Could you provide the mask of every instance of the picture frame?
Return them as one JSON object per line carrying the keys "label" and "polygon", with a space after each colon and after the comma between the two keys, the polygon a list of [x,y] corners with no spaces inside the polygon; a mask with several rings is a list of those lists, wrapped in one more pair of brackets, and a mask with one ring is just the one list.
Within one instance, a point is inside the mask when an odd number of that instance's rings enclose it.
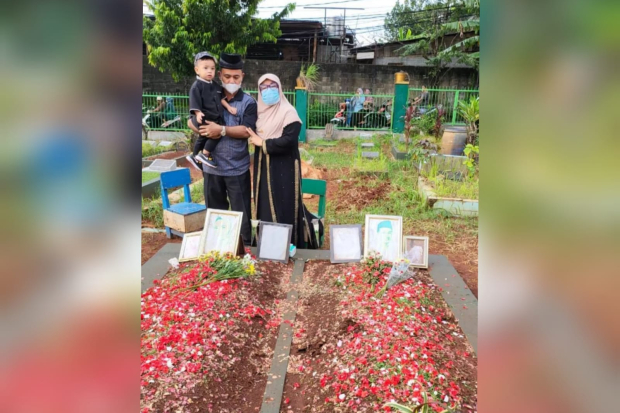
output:
{"label": "picture frame", "polygon": [[374,215],[368,214],[365,219],[364,255],[365,259],[369,257],[372,251],[380,253],[384,261],[393,262],[398,261],[402,256],[402,245],[403,241],[402,234],[403,229],[402,220],[402,216]]}
{"label": "picture frame", "polygon": [[259,225],[257,247],[257,251],[256,255],[259,260],[268,261],[272,261],[284,263],[288,263],[289,259],[289,251],[293,226],[288,224],[281,224],[261,221]]}
{"label": "picture frame", "polygon": [[412,255],[410,250],[415,247],[422,247],[422,262],[410,261],[412,267],[421,268],[428,268],[428,259],[429,241],[429,237],[425,236],[404,236],[403,239],[403,257],[405,258]]}
{"label": "picture frame", "polygon": [[363,244],[362,225],[358,224],[350,225],[330,225],[329,231],[330,237],[330,259],[331,263],[343,263],[360,262],[363,257]]}
{"label": "picture frame", "polygon": [[202,236],[200,249],[201,255],[207,254],[213,251],[217,251],[223,254],[228,253],[235,255],[238,250],[243,212],[213,209],[207,209]]}
{"label": "picture frame", "polygon": [[202,241],[202,235],[203,231],[199,231],[195,232],[189,233],[184,234],[179,255],[178,262],[185,262],[189,261],[196,260],[200,257],[200,248]]}

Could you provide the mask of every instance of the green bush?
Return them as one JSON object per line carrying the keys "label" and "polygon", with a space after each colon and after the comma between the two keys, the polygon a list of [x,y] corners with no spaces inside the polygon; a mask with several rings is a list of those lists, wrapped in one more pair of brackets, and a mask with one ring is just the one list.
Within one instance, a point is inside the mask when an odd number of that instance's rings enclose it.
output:
{"label": "green bush", "polygon": [[328,104],[317,102],[315,102],[310,105],[308,112],[308,127],[323,127],[331,121],[339,110],[337,104]]}
{"label": "green bush", "polygon": [[154,146],[148,143],[142,143],[142,158],[144,158],[156,155],[165,152],[169,151],[174,150],[174,143],[170,145],[166,146]]}

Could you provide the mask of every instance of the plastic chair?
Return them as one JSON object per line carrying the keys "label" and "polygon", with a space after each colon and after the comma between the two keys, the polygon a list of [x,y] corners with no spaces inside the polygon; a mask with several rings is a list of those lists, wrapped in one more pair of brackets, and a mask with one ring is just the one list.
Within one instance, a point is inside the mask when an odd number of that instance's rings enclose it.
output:
{"label": "plastic chair", "polygon": [[[191,182],[190,172],[188,168],[184,168],[176,170],[161,173],[160,177],[163,209],[169,213],[180,215],[186,217],[190,215],[200,213],[206,210],[206,206],[202,204],[192,203],[189,185]],[[184,191],[184,201],[171,206],[168,196],[169,189],[175,188],[183,185]],[[169,239],[173,234],[183,237],[184,233],[166,226],[166,234]],[[193,231],[185,231],[187,232],[194,232]]]}
{"label": "plastic chair", "polygon": [[[319,200],[318,211],[315,215],[324,222],[324,220],[326,209],[326,193],[327,183],[323,180],[319,180],[304,178],[302,181],[302,193],[305,194],[319,195]],[[324,236],[322,236],[319,242],[319,246],[322,246],[324,241]]]}

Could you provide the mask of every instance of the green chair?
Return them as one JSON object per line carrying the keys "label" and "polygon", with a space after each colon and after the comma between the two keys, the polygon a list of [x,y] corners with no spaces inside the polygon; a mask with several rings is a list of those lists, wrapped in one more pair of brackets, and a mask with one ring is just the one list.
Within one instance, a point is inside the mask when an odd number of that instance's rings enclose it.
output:
{"label": "green chair", "polygon": [[[322,180],[308,179],[302,179],[302,193],[307,194],[318,195],[319,199],[318,212],[316,213],[312,212],[324,223],[325,214],[326,210],[326,191],[327,185],[326,181]],[[324,237],[323,235],[319,241],[319,245],[322,246],[324,241]]]}

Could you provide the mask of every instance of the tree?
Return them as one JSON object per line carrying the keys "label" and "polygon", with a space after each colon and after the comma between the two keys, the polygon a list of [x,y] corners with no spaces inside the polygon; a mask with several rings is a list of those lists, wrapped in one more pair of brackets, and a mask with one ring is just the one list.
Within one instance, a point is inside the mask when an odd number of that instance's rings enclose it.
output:
{"label": "tree", "polygon": [[[445,69],[448,64],[455,61],[469,65],[478,70],[479,62],[479,34],[480,24],[479,15],[480,11],[479,0],[465,0],[461,4],[464,9],[458,20],[451,22],[444,22],[438,21],[428,27],[425,32],[409,37],[413,39],[420,39],[414,43],[408,44],[396,51],[402,55],[410,55],[414,54],[423,56],[427,61],[427,65],[431,67],[430,73],[436,83],[442,75],[446,73]],[[449,42],[446,38],[449,33],[454,35]]]}
{"label": "tree", "polygon": [[270,19],[260,19],[252,17],[258,13],[257,9],[262,0],[153,0],[146,3],[155,16],[154,20],[145,15],[143,21],[143,38],[147,46],[149,63],[163,72],[168,71],[177,82],[183,77],[193,74],[193,56],[200,51],[208,51],[217,57],[223,52],[245,54],[248,46],[261,42],[276,42],[281,33],[279,26],[280,20],[294,10],[294,4],[288,4],[282,11],[274,13]]}
{"label": "tree", "polygon": [[[466,14],[466,6],[461,2],[457,2],[454,0],[403,0],[402,5],[399,1],[388,15],[384,23],[386,35],[388,41],[406,40],[429,31],[438,22],[450,22],[457,21]],[[410,33],[409,37],[403,36],[409,31]]]}

